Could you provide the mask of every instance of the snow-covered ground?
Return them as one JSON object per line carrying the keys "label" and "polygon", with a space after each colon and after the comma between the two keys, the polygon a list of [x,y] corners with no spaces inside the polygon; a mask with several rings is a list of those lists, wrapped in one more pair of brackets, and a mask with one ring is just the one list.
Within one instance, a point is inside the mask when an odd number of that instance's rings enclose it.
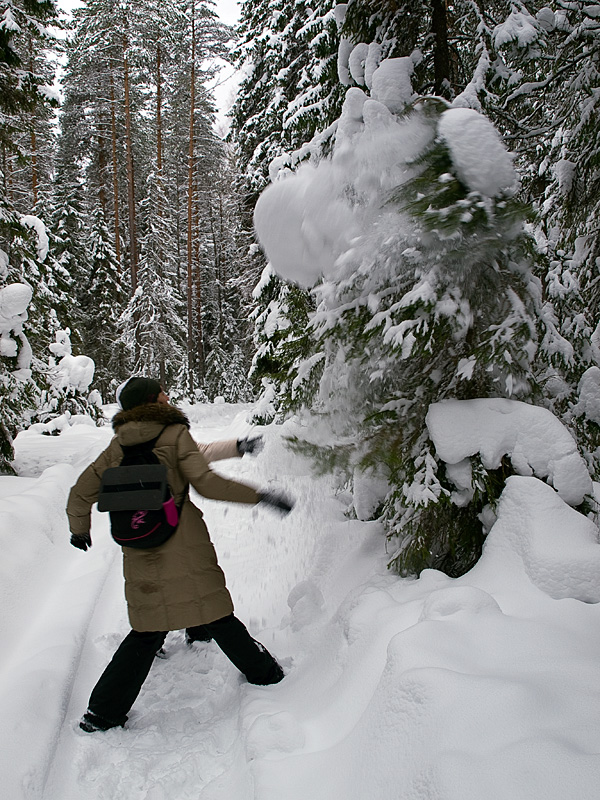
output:
{"label": "snow-covered ground", "polygon": [[[240,618],[283,663],[288,677],[272,688],[247,685],[214,644],[186,648],[181,631],[168,635],[166,660],[157,660],[125,728],[89,736],[76,726],[93,684],[128,628],[118,549],[109,536],[106,515],[94,513],[93,547],[87,554],[70,547],[64,507],[68,489],[84,466],[109,442],[111,429],[76,425],[53,437],[32,430],[18,436],[16,461],[19,477],[0,477],[1,608],[2,654],[0,658],[0,758],[3,798],[17,800],[437,800],[596,800],[600,784],[600,550],[595,527],[565,505],[553,489],[534,477],[511,477],[481,560],[471,572],[456,581],[430,569],[416,579],[400,579],[386,571],[385,539],[379,525],[347,517],[351,496],[336,492],[331,479],[314,477],[309,463],[286,449],[282,438],[295,423],[263,429],[267,445],[260,456],[218,463],[218,471],[261,487],[276,486],[297,498],[295,510],[283,520],[265,511],[200,500]],[[248,431],[246,406],[200,405],[188,409],[195,438],[204,441],[238,436]]]}

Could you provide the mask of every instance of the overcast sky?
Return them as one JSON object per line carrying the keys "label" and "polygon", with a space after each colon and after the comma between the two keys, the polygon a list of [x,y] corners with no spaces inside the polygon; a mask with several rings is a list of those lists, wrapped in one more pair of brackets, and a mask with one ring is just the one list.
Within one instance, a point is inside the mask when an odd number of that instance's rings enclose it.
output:
{"label": "overcast sky", "polygon": [[239,5],[237,0],[217,0],[216,5],[216,10],[225,23],[229,24],[233,24],[237,22],[239,15]]}
{"label": "overcast sky", "polygon": [[[239,14],[239,5],[237,0],[216,0],[215,6],[218,13],[225,23],[229,24],[233,24],[237,21]],[[57,4],[59,8],[68,11],[82,4],[79,0],[58,0]]]}

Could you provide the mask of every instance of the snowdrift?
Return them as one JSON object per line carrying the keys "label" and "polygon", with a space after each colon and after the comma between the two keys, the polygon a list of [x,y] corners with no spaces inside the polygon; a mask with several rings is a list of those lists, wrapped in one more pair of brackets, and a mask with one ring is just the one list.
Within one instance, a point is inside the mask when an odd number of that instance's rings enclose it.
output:
{"label": "snowdrift", "polygon": [[[600,690],[600,548],[593,523],[567,505],[553,488],[533,476],[514,476],[508,482],[479,564],[459,580],[428,569],[417,579],[400,579],[387,571],[382,532],[377,523],[352,520],[344,515],[353,498],[336,492],[330,479],[313,477],[309,463],[285,450],[278,427],[264,429],[267,445],[261,456],[219,464],[221,472],[258,485],[275,484],[298,498],[294,513],[282,521],[261,512],[201,501],[240,616],[282,662],[288,677],[275,687],[249,687],[213,644],[189,650],[177,631],[167,638],[167,659],[156,662],[126,728],[89,737],[75,727],[92,685],[120,639],[127,631],[118,550],[109,539],[102,514],[94,517],[93,548],[87,555],[70,548],[62,504],[74,475],[106,441],[108,430],[80,427],[51,438],[31,433],[17,439],[17,459],[24,478],[0,478],[0,518],[4,557],[1,616],[5,647],[0,674],[1,761],[5,796],[21,800],[110,800],[120,795],[136,800],[316,800],[376,798],[382,800],[558,800],[596,797],[600,772],[600,731],[596,722]],[[244,408],[194,406],[192,433],[204,441],[246,432]],[[47,467],[36,475],[36,462]]]}

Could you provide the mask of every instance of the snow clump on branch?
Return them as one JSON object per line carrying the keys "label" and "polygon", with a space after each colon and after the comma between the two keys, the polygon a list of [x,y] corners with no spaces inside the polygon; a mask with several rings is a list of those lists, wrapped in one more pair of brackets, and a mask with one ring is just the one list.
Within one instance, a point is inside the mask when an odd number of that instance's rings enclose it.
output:
{"label": "snow clump on branch", "polygon": [[[309,289],[323,276],[327,281],[341,276],[344,259],[359,238],[375,228],[390,212],[388,202],[390,195],[414,176],[420,155],[436,133],[448,150],[456,177],[471,190],[491,199],[514,194],[518,181],[511,157],[491,122],[473,109],[451,108],[441,113],[436,131],[416,104],[414,113],[404,114],[417,100],[410,83],[417,56],[383,60],[364,82],[371,87],[370,95],[357,86],[348,89],[340,117],[336,124],[335,144],[330,158],[315,156],[292,172],[288,169],[294,158],[278,158],[271,171],[272,182],[261,195],[256,206],[254,220],[257,235],[273,270],[284,280]],[[357,61],[365,62],[369,53],[359,46],[352,68],[358,74]],[[302,150],[303,158],[311,149],[306,145]]]}
{"label": "snow clump on branch", "polygon": [[37,250],[38,258],[43,262],[48,254],[49,246],[49,241],[45,226],[42,220],[38,217],[34,215],[23,215],[20,220],[22,225],[23,225],[34,230],[37,236]]}
{"label": "snow clump on branch", "polygon": [[[576,443],[570,433],[549,410],[518,401],[501,398],[446,401],[432,404],[427,414],[426,423],[438,457],[451,466],[464,464],[464,460],[479,453],[484,467],[488,469],[498,469],[504,455],[508,455],[516,472],[521,475],[548,478],[561,498],[570,505],[577,506],[592,492],[592,482],[583,459],[578,452]],[[465,480],[459,480],[459,488],[464,488]]]}
{"label": "snow clump on branch", "polygon": [[86,393],[94,377],[95,363],[90,357],[82,355],[73,356],[70,338],[70,329],[56,331],[55,337],[56,341],[48,346],[55,357],[60,358],[57,367],[56,375],[53,384],[56,389],[64,389]]}
{"label": "snow clump on branch", "polygon": [[[25,284],[16,283],[3,287],[0,291],[0,355],[7,357],[18,357],[17,363],[18,369],[13,374],[17,377],[25,379],[29,378],[31,374],[30,370],[32,351],[24,332],[23,327],[28,318],[27,309],[32,298],[32,288]],[[13,335],[22,342],[20,348]]]}
{"label": "snow clump on branch", "polygon": [[458,178],[471,190],[491,198],[506,194],[514,194],[518,185],[518,180],[511,155],[504,145],[491,122],[475,110],[467,108],[452,108],[442,113],[438,127],[438,133],[448,147]]}

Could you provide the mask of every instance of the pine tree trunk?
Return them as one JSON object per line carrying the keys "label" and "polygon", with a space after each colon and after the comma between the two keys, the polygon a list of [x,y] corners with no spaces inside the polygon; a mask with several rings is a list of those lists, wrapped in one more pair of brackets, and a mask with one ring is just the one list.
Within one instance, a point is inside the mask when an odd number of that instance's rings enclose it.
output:
{"label": "pine tree trunk", "polygon": [[[32,114],[31,121],[30,143],[31,149],[31,184],[33,208],[37,207],[38,197],[38,183],[37,160],[37,147],[35,127],[35,114]],[[34,72],[33,45],[33,40],[29,36],[29,67],[32,75]]]}
{"label": "pine tree trunk", "polygon": [[[162,119],[161,54],[160,43],[157,43],[156,56],[156,151],[157,173],[157,181],[162,191]],[[166,387],[166,370],[165,361],[162,356],[159,360],[159,368],[160,382],[163,387]],[[157,214],[160,219],[163,215],[162,200],[163,195],[161,190],[158,197],[158,203]],[[164,272],[161,268],[160,273]]]}
{"label": "pine tree trunk", "polygon": [[448,26],[446,0],[432,0],[432,29],[434,40],[434,94],[446,97],[450,97],[450,62],[448,40]]}
{"label": "pine tree trunk", "polygon": [[98,163],[100,175],[99,190],[99,198],[104,218],[106,219],[107,207],[107,199],[104,179],[106,171],[106,162],[107,162],[104,137],[100,134],[98,138]]}
{"label": "pine tree trunk", "polygon": [[33,208],[36,207],[38,200],[38,185],[37,162],[36,137],[34,120],[32,120],[31,139],[31,184]]}
{"label": "pine tree trunk", "polygon": [[[157,169],[160,180],[162,177],[162,108],[161,65],[161,53],[160,44],[157,44],[156,63],[156,133],[157,159]],[[159,208],[159,216],[161,210]]]}
{"label": "pine tree trunk", "polygon": [[196,247],[196,264],[194,286],[194,303],[196,320],[195,325],[196,353],[196,370],[201,386],[204,380],[205,350],[204,334],[202,318],[203,300],[203,295],[202,291],[203,285],[201,269],[202,263],[200,248],[200,192],[197,186],[196,194],[196,202],[194,207],[195,213],[195,226],[198,233],[195,243]]}
{"label": "pine tree trunk", "polygon": [[219,235],[217,251],[217,281],[218,303],[218,321],[219,319],[218,330],[219,342],[223,344],[224,333],[223,316],[223,261],[224,231],[224,219],[223,198],[221,192],[219,195]]}
{"label": "pine tree trunk", "polygon": [[215,283],[217,295],[217,336],[219,344],[223,344],[223,312],[222,289],[222,261],[221,257],[223,240],[223,204],[222,197],[220,194],[218,199],[219,207],[219,215],[218,220],[215,220],[214,206],[210,201],[208,202],[211,233],[213,248],[213,254],[215,278]]}
{"label": "pine tree trunk", "polygon": [[113,205],[115,245],[116,258],[119,265],[121,264],[121,252],[119,227],[120,223],[119,218],[119,197],[118,174],[117,143],[116,118],[116,106],[114,84],[114,76],[111,70],[110,79],[111,119],[112,159],[113,199]]}
{"label": "pine tree trunk", "polygon": [[194,334],[193,313],[194,309],[193,298],[193,206],[194,184],[193,180],[194,164],[194,127],[195,105],[195,22],[194,18],[195,6],[195,1],[192,6],[192,51],[190,89],[190,118],[189,141],[188,185],[187,212],[187,304],[188,326],[188,340],[187,344],[188,354],[188,377],[190,393],[194,391],[194,370],[195,366],[194,351]]}
{"label": "pine tree trunk", "polygon": [[2,147],[2,185],[3,191],[9,202],[10,202],[9,187],[10,180],[9,176],[9,172],[10,166],[7,157],[6,150],[6,146],[3,142]]}
{"label": "pine tree trunk", "polygon": [[128,181],[128,212],[129,218],[130,252],[131,290],[133,296],[137,287],[137,264],[138,260],[135,215],[135,196],[131,117],[129,86],[129,74],[127,54],[127,42],[124,36],[123,41],[123,60],[126,140],[127,171]]}

